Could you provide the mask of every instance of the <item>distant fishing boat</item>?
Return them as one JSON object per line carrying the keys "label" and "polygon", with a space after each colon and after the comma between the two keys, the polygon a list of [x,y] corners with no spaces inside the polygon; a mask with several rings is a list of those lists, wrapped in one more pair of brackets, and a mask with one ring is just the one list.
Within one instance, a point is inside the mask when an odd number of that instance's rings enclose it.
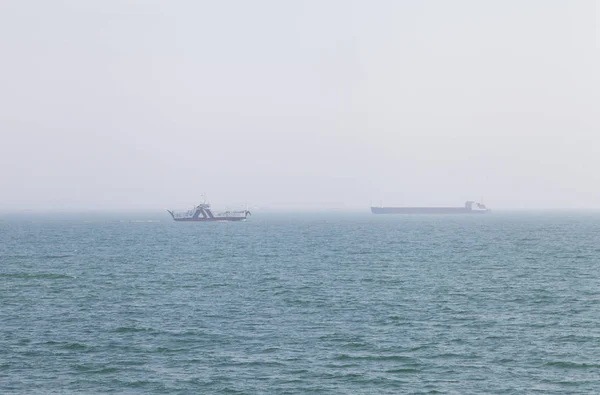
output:
{"label": "distant fishing boat", "polygon": [[175,221],[188,222],[217,222],[222,221],[226,222],[233,221],[245,221],[251,213],[247,209],[235,211],[213,212],[210,203],[204,201],[204,202],[196,206],[192,209],[184,212],[178,212],[170,210],[167,210]]}

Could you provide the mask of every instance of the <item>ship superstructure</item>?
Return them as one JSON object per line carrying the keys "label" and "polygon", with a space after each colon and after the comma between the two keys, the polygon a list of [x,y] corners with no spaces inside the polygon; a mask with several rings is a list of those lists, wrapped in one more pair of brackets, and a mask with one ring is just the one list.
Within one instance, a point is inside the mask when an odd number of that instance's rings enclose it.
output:
{"label": "ship superstructure", "polygon": [[472,201],[466,201],[464,207],[371,207],[371,212],[374,214],[482,214],[489,213],[491,210],[486,207],[483,203],[479,203]]}
{"label": "ship superstructure", "polygon": [[234,211],[214,212],[212,211],[210,203],[206,202],[206,201],[185,212],[178,212],[167,210],[175,221],[203,222],[220,221],[244,221],[251,213],[247,209]]}

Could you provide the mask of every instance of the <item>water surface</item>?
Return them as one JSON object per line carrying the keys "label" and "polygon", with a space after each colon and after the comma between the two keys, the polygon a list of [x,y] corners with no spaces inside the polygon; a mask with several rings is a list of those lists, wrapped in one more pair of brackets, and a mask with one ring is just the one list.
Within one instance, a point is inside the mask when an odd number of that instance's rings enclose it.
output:
{"label": "water surface", "polygon": [[0,393],[129,393],[152,394],[191,393],[361,394],[434,393],[463,394],[500,393],[600,393],[600,213],[503,213],[480,216],[375,216],[368,214],[256,214],[246,223],[174,223],[165,214],[105,215],[106,214],[0,216]]}

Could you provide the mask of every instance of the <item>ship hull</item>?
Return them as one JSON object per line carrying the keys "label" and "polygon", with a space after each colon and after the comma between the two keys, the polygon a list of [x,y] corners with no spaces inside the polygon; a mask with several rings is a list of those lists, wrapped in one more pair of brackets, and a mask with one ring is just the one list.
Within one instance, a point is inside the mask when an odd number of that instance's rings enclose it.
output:
{"label": "ship hull", "polygon": [[242,221],[246,220],[246,217],[214,217],[212,218],[209,217],[205,218],[174,218],[175,221],[180,222],[225,222]]}
{"label": "ship hull", "polygon": [[218,213],[214,213],[211,209],[209,203],[202,203],[193,209],[183,213],[178,213],[170,210],[166,210],[176,222],[236,222],[245,221],[250,214],[249,210],[237,211],[227,211]]}
{"label": "ship hull", "polygon": [[489,210],[474,210],[463,207],[371,207],[371,212],[374,214],[484,214],[489,212]]}

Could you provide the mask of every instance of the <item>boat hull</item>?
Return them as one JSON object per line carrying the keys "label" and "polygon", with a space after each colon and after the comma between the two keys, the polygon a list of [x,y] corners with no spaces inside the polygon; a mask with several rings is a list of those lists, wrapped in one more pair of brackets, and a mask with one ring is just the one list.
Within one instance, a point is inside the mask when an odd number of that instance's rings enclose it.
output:
{"label": "boat hull", "polygon": [[485,214],[489,212],[489,210],[475,210],[463,207],[371,207],[371,212],[374,214]]}
{"label": "boat hull", "polygon": [[247,217],[215,217],[211,218],[210,217],[206,218],[174,218],[175,221],[180,222],[226,222],[241,221],[245,221]]}
{"label": "boat hull", "polygon": [[202,203],[193,209],[183,213],[179,213],[169,210],[166,211],[170,214],[174,221],[181,222],[234,222],[245,221],[251,213],[247,210],[239,211],[227,211],[218,213],[214,213],[211,209],[209,203]]}

